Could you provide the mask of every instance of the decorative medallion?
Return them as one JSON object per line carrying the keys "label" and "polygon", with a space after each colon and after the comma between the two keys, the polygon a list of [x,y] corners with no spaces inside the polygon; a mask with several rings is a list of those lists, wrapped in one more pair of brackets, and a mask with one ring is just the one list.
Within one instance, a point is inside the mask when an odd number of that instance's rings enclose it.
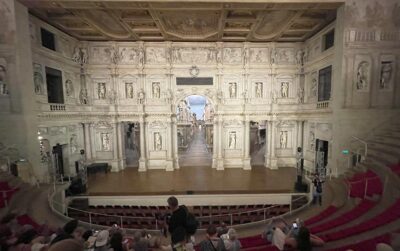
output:
{"label": "decorative medallion", "polygon": [[195,78],[196,77],[199,75],[199,68],[196,66],[192,66],[189,70],[190,75]]}

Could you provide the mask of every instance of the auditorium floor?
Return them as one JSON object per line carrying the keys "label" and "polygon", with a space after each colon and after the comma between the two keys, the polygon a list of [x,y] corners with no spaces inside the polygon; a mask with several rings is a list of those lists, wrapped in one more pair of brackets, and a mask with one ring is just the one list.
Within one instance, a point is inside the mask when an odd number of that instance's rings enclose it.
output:
{"label": "auditorium floor", "polygon": [[100,196],[117,195],[149,195],[184,194],[190,193],[197,194],[211,194],[228,193],[232,194],[239,193],[285,193],[294,192],[294,185],[296,177],[296,170],[291,167],[278,168],[280,170],[272,170],[262,167],[254,167],[249,171],[238,169],[227,169],[223,171],[217,171],[209,167],[186,167],[168,173],[164,170],[149,170],[146,172],[139,172],[134,168],[129,168],[117,173],[99,173],[90,175],[88,179],[88,187],[87,194]]}

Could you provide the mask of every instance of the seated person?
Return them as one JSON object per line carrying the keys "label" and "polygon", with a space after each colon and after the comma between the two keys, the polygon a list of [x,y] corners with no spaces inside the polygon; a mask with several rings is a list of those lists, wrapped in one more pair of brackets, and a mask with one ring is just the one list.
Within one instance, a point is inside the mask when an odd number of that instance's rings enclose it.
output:
{"label": "seated person", "polygon": [[293,248],[299,248],[304,246],[307,247],[303,250],[307,250],[308,242],[309,242],[311,246],[323,246],[324,242],[322,239],[315,235],[310,234],[308,229],[302,226],[301,222],[298,220],[292,225],[287,224],[285,220],[281,218],[273,220],[268,226],[266,231],[261,235],[281,250],[286,246]]}

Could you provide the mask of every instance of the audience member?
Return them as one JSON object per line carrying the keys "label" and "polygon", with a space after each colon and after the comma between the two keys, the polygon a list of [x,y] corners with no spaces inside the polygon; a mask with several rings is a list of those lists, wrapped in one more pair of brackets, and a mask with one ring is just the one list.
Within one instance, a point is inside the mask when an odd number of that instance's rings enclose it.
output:
{"label": "audience member", "polygon": [[321,181],[318,174],[315,174],[313,181],[314,188],[313,191],[313,199],[312,203],[315,204],[317,203],[317,199],[320,206],[322,205],[322,198],[323,186],[322,188],[323,181]]}
{"label": "audience member", "polygon": [[217,229],[218,237],[221,237],[221,235],[226,234],[227,234],[227,233],[229,229],[224,221]]}
{"label": "audience member", "polygon": [[123,242],[123,237],[121,233],[122,232],[116,232],[111,236],[110,241],[110,249],[107,251],[124,251],[123,245],[122,240]]}
{"label": "audience member", "polygon": [[167,221],[168,226],[168,230],[171,235],[177,227],[185,227],[186,223],[187,211],[186,207],[184,205],[180,206],[179,206],[177,198],[173,196],[172,196],[168,198],[167,202],[169,207],[172,212],[172,214],[168,222]]}
{"label": "audience member", "polygon": [[188,240],[188,236],[184,227],[179,227],[175,229],[175,230],[171,235],[171,244],[167,246],[161,245],[161,250],[166,251],[195,251],[193,244],[190,240],[190,237]]}
{"label": "audience member", "polygon": [[134,234],[134,240],[133,249],[136,251],[148,251],[150,245],[148,237],[146,231],[136,231]]}
{"label": "audience member", "polygon": [[108,248],[107,247],[109,235],[109,232],[106,230],[102,230],[97,234],[96,238],[94,251],[107,251]]}
{"label": "audience member", "polygon": [[72,220],[65,224],[63,228],[59,232],[51,242],[50,246],[58,242],[59,241],[67,239],[72,239],[74,238],[73,234],[78,225],[78,220]]}
{"label": "audience member", "polygon": [[83,242],[70,238],[71,239],[67,239],[61,240],[54,244],[49,247],[48,251],[83,251],[84,249]]}
{"label": "audience member", "polygon": [[226,251],[226,249],[224,243],[222,239],[218,237],[217,232],[215,225],[210,225],[207,229],[206,234],[206,239],[201,242],[200,243],[200,250],[203,251]]}
{"label": "audience member", "polygon": [[231,228],[230,227],[226,234],[221,235],[221,238],[224,242],[225,247],[227,251],[239,251],[241,248],[241,244],[237,237],[237,234],[235,229]]}

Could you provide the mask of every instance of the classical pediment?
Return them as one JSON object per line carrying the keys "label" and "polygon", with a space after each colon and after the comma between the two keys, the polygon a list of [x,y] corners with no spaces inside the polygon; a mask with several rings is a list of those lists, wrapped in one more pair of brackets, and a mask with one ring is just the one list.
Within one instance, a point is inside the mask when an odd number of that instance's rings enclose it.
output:
{"label": "classical pediment", "polygon": [[119,1],[111,0],[100,1],[86,0],[78,1],[56,0],[43,0],[39,1],[21,0],[29,9],[31,13],[80,40],[99,41],[113,40],[126,41],[248,41],[258,42],[281,41],[303,41],[311,36],[335,19],[337,9],[341,3],[255,3],[237,2],[233,3],[221,2],[196,2],[188,1],[174,2],[170,1],[162,2]]}

